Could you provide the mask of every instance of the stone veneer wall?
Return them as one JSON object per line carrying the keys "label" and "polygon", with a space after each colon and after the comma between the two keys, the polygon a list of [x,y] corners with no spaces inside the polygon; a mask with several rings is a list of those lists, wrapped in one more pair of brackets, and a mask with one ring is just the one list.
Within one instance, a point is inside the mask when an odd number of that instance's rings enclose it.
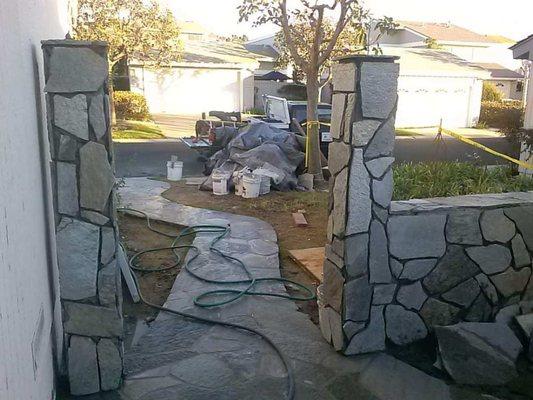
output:
{"label": "stone veneer wall", "polygon": [[531,275],[531,253],[533,249],[533,192],[496,195],[485,195],[391,202],[393,183],[391,166],[395,134],[394,121],[398,67],[391,58],[353,57],[344,59],[333,68],[334,87],[332,125],[331,130],[334,141],[330,146],[329,159],[332,176],[324,277],[320,308],[320,325],[324,336],[336,349],[349,355],[384,350],[387,344],[404,345],[425,338],[434,326],[453,324],[460,321],[491,321],[502,308],[520,306],[530,311],[533,299],[533,283],[529,283]]}
{"label": "stone veneer wall", "polygon": [[56,218],[56,235],[64,334],[67,351],[67,373],[72,394],[82,395],[118,388],[122,376],[123,338],[121,278],[115,255],[118,233],[115,214],[113,158],[109,111],[107,45],[101,42],[84,42],[69,40],[44,41],[42,47],[44,53],[49,136],[52,160],[52,171]]}

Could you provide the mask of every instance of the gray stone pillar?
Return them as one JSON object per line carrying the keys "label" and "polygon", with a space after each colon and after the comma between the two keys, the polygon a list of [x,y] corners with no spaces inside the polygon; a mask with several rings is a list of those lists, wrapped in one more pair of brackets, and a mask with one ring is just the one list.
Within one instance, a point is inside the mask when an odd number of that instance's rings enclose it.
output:
{"label": "gray stone pillar", "polygon": [[122,375],[123,337],[121,279],[115,256],[118,233],[115,216],[113,159],[109,112],[107,46],[104,42],[84,42],[69,40],[51,40],[42,43],[44,53],[49,136],[52,160],[52,170],[61,302],[67,359],[66,364],[71,393],[75,395],[84,395],[118,388]]}
{"label": "gray stone pillar", "polygon": [[326,259],[324,265],[323,299],[320,309],[320,319],[321,329],[326,339],[332,343],[336,349],[347,354],[355,354],[381,350],[385,349],[385,329],[383,304],[387,303],[386,298],[394,294],[395,287],[391,274],[385,225],[387,221],[393,186],[392,176],[393,152],[395,134],[394,125],[397,101],[397,83],[399,68],[394,56],[356,56],[341,58],[333,68],[332,133],[333,140],[329,148],[329,167],[331,174],[329,215],[327,231]]}

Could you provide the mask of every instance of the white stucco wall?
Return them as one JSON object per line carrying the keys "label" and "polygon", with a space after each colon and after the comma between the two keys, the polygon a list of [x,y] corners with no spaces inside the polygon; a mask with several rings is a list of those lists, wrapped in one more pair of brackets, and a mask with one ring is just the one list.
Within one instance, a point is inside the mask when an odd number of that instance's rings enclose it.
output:
{"label": "white stucco wall", "polygon": [[244,69],[198,68],[177,67],[153,69],[134,66],[129,67],[131,90],[143,94],[146,98],[151,113],[161,113],[191,115],[196,115],[213,110],[232,112],[233,111],[242,111],[253,106],[253,82],[249,78],[253,75],[251,71]]}
{"label": "white stucco wall", "polygon": [[16,400],[51,399],[54,391],[53,346],[56,327],[52,323],[57,299],[54,295],[54,272],[50,260],[54,258],[47,250],[47,240],[50,226],[47,222],[46,193],[43,187],[43,170],[41,162],[40,135],[46,135],[44,107],[41,40],[52,38],[62,38],[68,30],[67,0],[1,0],[0,5],[0,282],[0,400]]}
{"label": "white stucco wall", "polygon": [[477,123],[479,116],[481,99],[482,81],[476,78],[464,77],[420,76],[400,75],[398,83],[399,100],[396,121],[396,127],[420,127],[437,126],[442,117],[444,127],[471,127]]}

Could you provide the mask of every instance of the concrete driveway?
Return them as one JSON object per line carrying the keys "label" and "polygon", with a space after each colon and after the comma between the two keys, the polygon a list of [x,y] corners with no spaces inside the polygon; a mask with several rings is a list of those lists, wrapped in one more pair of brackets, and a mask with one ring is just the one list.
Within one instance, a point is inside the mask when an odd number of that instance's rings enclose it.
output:
{"label": "concrete driveway", "polygon": [[154,120],[160,127],[164,135],[168,138],[178,138],[195,136],[195,125],[197,120],[201,119],[201,115],[183,115],[161,114],[153,114],[152,116]]}

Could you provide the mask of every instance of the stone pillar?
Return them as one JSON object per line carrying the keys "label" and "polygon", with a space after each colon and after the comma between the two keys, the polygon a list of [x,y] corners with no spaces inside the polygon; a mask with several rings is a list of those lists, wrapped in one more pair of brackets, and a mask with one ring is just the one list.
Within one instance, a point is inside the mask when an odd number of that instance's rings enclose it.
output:
{"label": "stone pillar", "polygon": [[397,102],[397,83],[399,68],[395,57],[383,56],[356,56],[343,57],[333,69],[333,88],[331,132],[334,141],[329,146],[330,198],[323,290],[320,312],[321,329],[326,339],[332,343],[337,350],[352,354],[383,350],[385,345],[384,305],[387,297],[393,295],[395,289],[391,274],[385,225],[387,221],[393,186],[392,174],[393,154],[395,135],[394,125]]}
{"label": "stone pillar", "polygon": [[115,256],[118,233],[115,212],[113,159],[109,112],[107,46],[104,42],[84,42],[69,40],[50,40],[42,43],[45,63],[46,93],[54,200],[62,314],[67,358],[66,364],[71,394],[84,395],[118,388],[122,377],[123,337],[121,279]]}

